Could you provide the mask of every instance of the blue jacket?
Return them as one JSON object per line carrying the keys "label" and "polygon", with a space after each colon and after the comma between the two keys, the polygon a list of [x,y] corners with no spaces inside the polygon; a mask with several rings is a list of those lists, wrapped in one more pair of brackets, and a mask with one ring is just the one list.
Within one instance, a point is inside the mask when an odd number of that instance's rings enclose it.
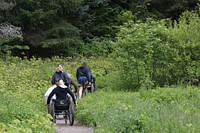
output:
{"label": "blue jacket", "polygon": [[52,78],[52,82],[51,80],[52,85],[55,84],[55,83],[57,79],[61,79],[66,83],[64,84],[69,85],[70,79],[67,73],[65,72],[57,72],[57,71],[53,74]]}
{"label": "blue jacket", "polygon": [[79,77],[84,76],[87,78],[88,82],[91,82],[90,74],[89,73],[89,69],[86,67],[82,67],[82,66],[78,68],[76,74],[77,81]]}

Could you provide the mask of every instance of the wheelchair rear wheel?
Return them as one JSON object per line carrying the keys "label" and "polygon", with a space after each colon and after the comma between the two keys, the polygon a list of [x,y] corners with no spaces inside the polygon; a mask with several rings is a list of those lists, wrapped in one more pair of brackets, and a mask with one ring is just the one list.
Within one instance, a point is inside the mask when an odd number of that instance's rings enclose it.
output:
{"label": "wheelchair rear wheel", "polygon": [[54,101],[52,104],[52,111],[53,123],[56,123],[56,119],[55,108]]}
{"label": "wheelchair rear wheel", "polygon": [[74,123],[74,108],[71,102],[70,101],[69,111],[68,109],[69,113],[68,111],[69,118],[68,116],[70,124],[72,127]]}

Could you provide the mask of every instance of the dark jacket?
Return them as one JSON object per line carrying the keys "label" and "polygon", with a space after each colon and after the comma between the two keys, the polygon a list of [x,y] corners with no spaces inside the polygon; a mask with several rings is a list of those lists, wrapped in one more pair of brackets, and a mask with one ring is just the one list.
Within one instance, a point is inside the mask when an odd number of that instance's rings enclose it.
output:
{"label": "dark jacket", "polygon": [[53,74],[52,78],[52,82],[51,80],[52,85],[55,84],[56,80],[57,79],[61,79],[66,83],[64,84],[69,85],[70,79],[67,73],[65,72],[57,72],[57,71]]}
{"label": "dark jacket", "polygon": [[48,97],[47,102],[47,104],[49,104],[52,96],[55,94],[56,95],[56,99],[63,100],[67,99],[66,96],[67,98],[67,93],[68,95],[69,93],[72,98],[75,105],[76,103],[76,99],[72,91],[70,90],[72,89],[67,88],[69,87],[63,88],[59,86],[58,86],[54,89],[53,90]]}
{"label": "dark jacket", "polygon": [[86,67],[82,67],[82,66],[78,68],[76,74],[77,81],[79,77],[84,76],[87,78],[88,82],[90,82],[91,78],[90,79],[89,69]]}

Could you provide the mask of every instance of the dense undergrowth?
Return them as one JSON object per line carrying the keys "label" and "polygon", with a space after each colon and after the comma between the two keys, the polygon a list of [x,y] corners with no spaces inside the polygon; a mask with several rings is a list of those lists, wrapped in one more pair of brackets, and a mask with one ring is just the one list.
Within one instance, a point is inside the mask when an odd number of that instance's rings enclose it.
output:
{"label": "dense undergrowth", "polygon": [[97,63],[95,63],[94,59],[88,59],[80,58],[75,60],[70,58],[61,58],[55,57],[51,59],[40,59],[31,58],[30,60],[26,59],[21,59],[17,57],[4,56],[4,58],[0,58],[0,72],[1,70],[0,79],[0,94],[1,92],[0,101],[0,132],[5,133],[11,133],[15,132],[22,133],[49,133],[54,132],[53,125],[50,120],[51,116],[47,114],[47,110],[44,104],[44,94],[51,85],[51,77],[55,70],[57,64],[63,64],[64,68],[71,76],[71,78],[75,80],[75,75],[76,69],[82,61],[86,61],[93,72],[98,78],[97,85],[101,88],[103,87],[99,84],[103,84],[103,76],[107,75],[112,65],[107,61],[103,59],[99,58]]}
{"label": "dense undergrowth", "polygon": [[124,132],[128,133],[137,132],[149,133],[162,132],[168,132],[195,133],[200,132],[200,91],[198,87],[174,86],[175,87],[156,88],[149,90],[145,90],[141,89],[137,92],[115,91],[114,89],[118,90],[117,87],[117,72],[112,61],[108,58],[83,58],[76,59],[55,57],[51,59],[37,59],[33,58],[29,60],[25,59],[23,60],[17,57],[6,56],[0,59],[0,69],[1,73],[0,78],[0,94],[0,132],[11,133],[15,132],[24,133],[37,133],[42,132],[49,133],[54,132],[50,118],[44,105],[44,98],[43,96],[46,90],[51,86],[50,82],[52,73],[54,72],[57,64],[62,63],[65,69],[76,82],[75,75],[76,69],[82,61],[86,61],[96,77],[98,90],[93,94],[89,94],[78,101],[79,107],[75,111],[76,117],[74,118],[84,124],[87,124],[95,128],[95,132]]}
{"label": "dense undergrowth", "polygon": [[86,123],[96,128],[95,132],[102,133],[100,132],[113,133],[140,133],[167,133],[171,132],[176,133],[180,132],[183,133],[195,133],[200,132],[200,124],[199,120],[200,116],[200,92],[199,88],[188,87],[178,86],[180,87],[163,88],[159,88],[152,90],[145,90],[138,92],[127,92],[119,91],[115,92],[111,91],[105,91],[103,90],[91,95],[89,95],[81,100],[79,103],[79,108],[77,111],[77,117],[81,122]]}

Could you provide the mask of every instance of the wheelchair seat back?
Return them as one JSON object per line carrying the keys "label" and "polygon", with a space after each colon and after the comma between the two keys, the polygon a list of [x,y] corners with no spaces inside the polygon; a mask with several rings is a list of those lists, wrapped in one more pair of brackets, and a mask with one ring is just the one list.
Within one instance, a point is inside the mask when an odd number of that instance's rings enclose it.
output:
{"label": "wheelchair seat back", "polygon": [[65,110],[69,109],[70,101],[68,100],[61,100],[55,99],[57,100],[53,100],[54,104],[55,110]]}

